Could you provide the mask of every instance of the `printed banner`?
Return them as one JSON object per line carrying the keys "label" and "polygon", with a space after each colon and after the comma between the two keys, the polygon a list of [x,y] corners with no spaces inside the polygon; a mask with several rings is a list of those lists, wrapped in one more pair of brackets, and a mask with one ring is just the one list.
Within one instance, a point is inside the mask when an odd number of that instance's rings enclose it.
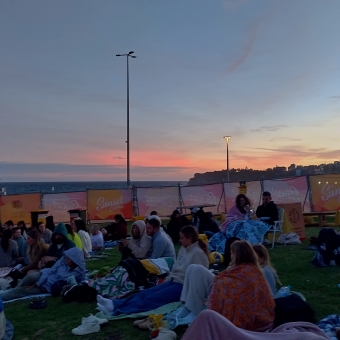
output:
{"label": "printed banner", "polygon": [[[246,182],[246,194],[245,194],[249,199],[252,206],[256,209],[259,204],[260,206],[261,194],[261,185],[260,181],[256,181],[252,182]],[[226,200],[227,211],[228,210],[233,206],[235,205],[235,201],[236,197],[239,193],[239,189],[240,185],[239,183],[224,183],[224,187]]]}
{"label": "printed banner", "polygon": [[[263,183],[264,191],[270,191],[273,201],[277,204],[286,203],[293,203],[300,202],[303,206],[306,196],[308,189],[306,177],[303,176],[290,179],[274,180],[264,180]],[[310,204],[308,196],[304,206],[304,212],[310,212]]]}
{"label": "printed banner", "polygon": [[88,196],[87,213],[88,219],[93,220],[100,220],[113,219],[116,214],[121,214],[125,218],[132,218],[132,189],[116,189],[114,190],[88,190]]}
{"label": "printed banner", "polygon": [[139,215],[144,216],[149,216],[151,211],[156,210],[159,216],[167,216],[171,215],[173,211],[179,206],[179,187],[165,187],[163,188],[137,188],[137,198]]}
{"label": "printed banner", "polygon": [[294,232],[299,235],[300,239],[302,240],[306,238],[304,221],[302,209],[302,205],[299,201],[299,203],[278,204],[278,207],[284,208],[283,230],[284,233],[287,234],[290,232]]}
{"label": "printed banner", "polygon": [[335,175],[330,175],[310,176],[310,181],[312,196],[313,207],[313,211],[332,211],[340,209],[340,174],[333,174]]}
{"label": "printed banner", "polygon": [[34,194],[15,195],[1,196],[0,215],[1,222],[4,223],[8,220],[12,220],[15,224],[19,221],[23,220],[26,224],[31,224],[31,216],[29,212],[39,210],[40,206],[40,193],[36,193]]}
{"label": "printed banner", "polygon": [[47,194],[43,195],[43,208],[49,211],[48,215],[53,216],[55,222],[69,222],[70,218],[68,210],[75,209],[87,209],[87,192],[73,192],[69,193]]}
{"label": "printed banner", "polygon": [[215,214],[218,213],[225,212],[225,204],[223,194],[223,188],[222,184],[211,184],[213,185],[197,186],[187,186],[181,187],[181,194],[184,206],[192,206],[208,204],[214,204],[214,207],[210,207],[202,208],[206,211],[209,211]]}

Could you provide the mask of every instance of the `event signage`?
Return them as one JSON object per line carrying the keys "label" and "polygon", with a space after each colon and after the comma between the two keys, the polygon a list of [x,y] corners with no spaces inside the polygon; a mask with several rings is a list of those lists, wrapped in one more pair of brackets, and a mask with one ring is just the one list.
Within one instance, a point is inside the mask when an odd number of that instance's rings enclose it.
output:
{"label": "event signage", "polygon": [[87,212],[89,220],[104,220],[113,219],[116,214],[121,214],[125,218],[132,218],[132,189],[114,189],[112,190],[88,190],[88,199]]}
{"label": "event signage", "polygon": [[70,217],[68,213],[69,210],[76,209],[87,210],[87,192],[72,192],[71,193],[43,194],[43,208],[49,211],[48,215],[52,215],[55,222],[65,222],[70,220]]}
{"label": "event signage", "polygon": [[38,210],[40,207],[40,193],[36,193],[34,194],[12,195],[5,196],[1,196],[0,213],[0,218],[2,223],[4,223],[8,220],[12,220],[15,224],[19,221],[23,220],[26,223],[31,224],[31,216],[30,212]]}
{"label": "event signage", "polygon": [[300,239],[302,240],[306,238],[305,228],[303,215],[301,202],[297,202],[293,203],[278,204],[278,207],[280,207],[284,209],[284,215],[283,224],[282,228],[284,233],[287,234],[290,232],[294,232],[299,235]]}
{"label": "event signage", "polygon": [[213,185],[197,186],[185,186],[181,187],[181,194],[184,207],[185,206],[206,205],[204,204],[211,205],[216,205],[213,207],[208,207],[204,210],[214,213],[225,212],[225,207],[223,193],[223,188],[221,184],[211,184]]}
{"label": "event signage", "polygon": [[332,211],[340,209],[340,174],[329,174],[331,175],[310,176],[310,181],[312,196],[313,207],[313,211]]}
{"label": "event signage", "polygon": [[171,215],[173,211],[179,206],[179,187],[165,187],[163,188],[137,188],[137,197],[138,211],[139,215],[146,216],[150,215],[151,210],[156,210],[159,216],[167,216]]}
{"label": "event signage", "polygon": [[[298,177],[294,178],[287,179],[281,180],[263,180],[263,189],[270,192],[273,200],[276,204],[283,203],[294,203],[299,202],[303,205],[308,190],[308,186],[307,182],[306,177]],[[307,197],[304,208],[304,211],[309,212],[310,210],[310,205],[308,197]]]}

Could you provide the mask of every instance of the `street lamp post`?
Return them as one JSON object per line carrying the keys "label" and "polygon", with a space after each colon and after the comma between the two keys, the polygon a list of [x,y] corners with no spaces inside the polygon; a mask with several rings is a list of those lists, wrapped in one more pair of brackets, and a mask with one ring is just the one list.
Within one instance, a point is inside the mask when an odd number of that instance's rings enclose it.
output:
{"label": "street lamp post", "polygon": [[118,54],[115,56],[120,57],[126,57],[127,61],[127,141],[126,139],[127,147],[127,188],[131,187],[130,186],[130,140],[129,136],[130,132],[130,127],[129,108],[129,57],[133,58],[137,57],[133,55],[135,51],[130,51],[129,53],[125,54]]}
{"label": "street lamp post", "polygon": [[229,174],[229,146],[228,148],[229,144],[229,138],[230,140],[231,136],[225,136],[223,137],[226,141],[227,153],[227,181],[228,183],[230,179]]}

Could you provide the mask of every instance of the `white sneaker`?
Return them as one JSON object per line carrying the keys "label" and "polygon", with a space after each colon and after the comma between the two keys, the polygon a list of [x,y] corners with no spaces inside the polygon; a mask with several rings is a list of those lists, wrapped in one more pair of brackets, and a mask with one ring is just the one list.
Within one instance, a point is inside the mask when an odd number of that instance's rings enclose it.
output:
{"label": "white sneaker", "polygon": [[175,340],[177,338],[177,334],[173,331],[170,330],[166,328],[159,328],[159,332],[158,336],[153,340]]}
{"label": "white sneaker", "polygon": [[76,335],[84,335],[93,333],[101,331],[100,330],[100,325],[98,319],[92,315],[87,318],[82,318],[82,324],[79,326],[73,329],[72,328],[72,333]]}
{"label": "white sneaker", "polygon": [[109,320],[105,318],[98,318],[98,317],[91,314],[90,315],[88,318],[85,319],[88,319],[93,318],[98,320],[100,326],[101,325],[107,323],[108,323]]}

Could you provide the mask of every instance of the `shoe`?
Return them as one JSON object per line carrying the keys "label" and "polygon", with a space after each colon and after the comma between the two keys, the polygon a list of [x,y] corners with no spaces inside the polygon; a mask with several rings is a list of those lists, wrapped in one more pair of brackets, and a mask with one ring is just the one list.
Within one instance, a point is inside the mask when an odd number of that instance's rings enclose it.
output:
{"label": "shoe", "polygon": [[147,318],[144,322],[139,324],[137,327],[142,330],[152,330],[154,327],[154,323],[152,319],[151,318]]}
{"label": "shoe", "polygon": [[98,317],[91,314],[90,315],[87,319],[92,318],[94,318],[98,320],[100,326],[101,325],[102,325],[109,322],[109,320],[105,318],[98,318]]}
{"label": "shoe", "polygon": [[175,329],[178,325],[178,318],[176,314],[177,313],[169,313],[167,316],[167,327],[172,330],[173,329]]}
{"label": "shoe", "polygon": [[100,330],[100,325],[98,319],[92,315],[87,318],[82,318],[82,324],[79,326],[71,330],[74,335],[84,335],[93,333],[101,331]]}
{"label": "shoe", "polygon": [[166,328],[159,328],[159,332],[158,336],[153,340],[175,340],[177,338],[177,334],[173,331],[170,330]]}
{"label": "shoe", "polygon": [[34,310],[40,310],[46,308],[47,304],[46,300],[44,299],[38,299],[36,300],[35,300],[29,303],[29,304],[28,308]]}
{"label": "shoe", "polygon": [[148,318],[144,318],[146,319],[138,320],[134,321],[133,324],[136,328],[137,327],[141,324],[147,321]]}

